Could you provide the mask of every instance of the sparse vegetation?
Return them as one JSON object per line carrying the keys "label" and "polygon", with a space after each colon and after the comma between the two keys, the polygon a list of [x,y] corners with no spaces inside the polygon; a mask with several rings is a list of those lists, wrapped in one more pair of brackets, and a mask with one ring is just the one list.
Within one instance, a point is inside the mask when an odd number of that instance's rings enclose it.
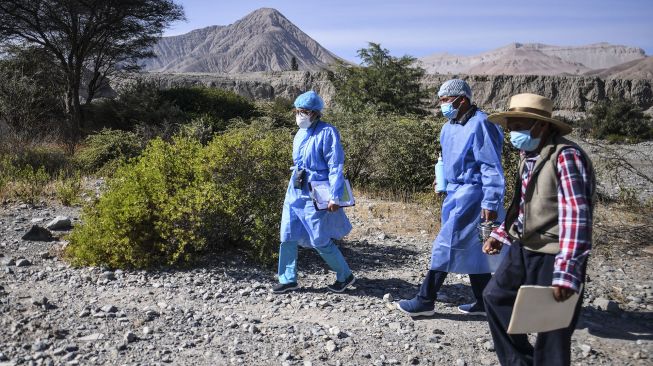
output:
{"label": "sparse vegetation", "polygon": [[587,134],[593,138],[606,140],[610,142],[638,142],[653,139],[653,123],[650,117],[646,116],[641,109],[631,102],[617,99],[618,100],[607,100],[596,103],[589,111],[586,119],[581,122],[579,127],[582,133]]}

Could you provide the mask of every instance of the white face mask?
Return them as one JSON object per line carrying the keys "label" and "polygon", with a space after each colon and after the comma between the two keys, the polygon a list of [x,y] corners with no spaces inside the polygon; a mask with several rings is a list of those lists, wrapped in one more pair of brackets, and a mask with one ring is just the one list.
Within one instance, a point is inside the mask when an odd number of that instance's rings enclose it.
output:
{"label": "white face mask", "polygon": [[309,114],[298,113],[297,115],[296,113],[296,122],[299,128],[304,129],[305,129],[311,126],[311,115]]}

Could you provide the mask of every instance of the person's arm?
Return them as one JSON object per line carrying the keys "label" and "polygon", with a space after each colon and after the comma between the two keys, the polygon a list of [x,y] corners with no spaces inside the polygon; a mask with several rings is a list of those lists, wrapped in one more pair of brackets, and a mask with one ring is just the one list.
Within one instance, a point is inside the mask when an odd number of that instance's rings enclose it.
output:
{"label": "person's arm", "polygon": [[342,147],[339,134],[336,128],[334,127],[323,130],[325,137],[323,145],[323,153],[329,169],[328,177],[330,189],[330,200],[328,210],[332,212],[337,210],[339,207],[341,196],[344,186],[344,151]]}
{"label": "person's arm", "polygon": [[557,164],[557,172],[559,180],[558,197],[560,252],[556,255],[552,284],[556,288],[554,294],[557,301],[564,301],[575,292],[579,292],[583,277],[582,276],[591,247],[592,213],[591,200],[592,178],[589,174],[586,163],[578,150],[574,148],[569,148],[562,151],[558,157]]}
{"label": "person's arm", "polygon": [[502,206],[505,189],[505,182],[501,160],[501,155],[503,143],[503,133],[497,126],[483,119],[479,124],[474,141],[473,153],[476,161],[480,168],[483,194],[483,198],[481,202],[482,213],[484,219],[496,220],[496,214],[501,204]]}

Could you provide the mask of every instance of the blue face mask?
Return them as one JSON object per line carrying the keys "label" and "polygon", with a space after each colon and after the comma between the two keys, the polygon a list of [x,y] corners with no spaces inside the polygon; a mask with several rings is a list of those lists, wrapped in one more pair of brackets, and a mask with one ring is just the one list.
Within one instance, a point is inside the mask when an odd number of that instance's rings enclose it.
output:
{"label": "blue face mask", "polygon": [[531,138],[531,130],[511,131],[510,134],[510,140],[513,145],[518,149],[526,151],[534,151],[539,145],[541,141],[541,138]]}
{"label": "blue face mask", "polygon": [[458,98],[454,99],[451,103],[442,103],[440,106],[443,116],[449,119],[455,119],[458,113],[458,109],[454,108],[453,104]]}

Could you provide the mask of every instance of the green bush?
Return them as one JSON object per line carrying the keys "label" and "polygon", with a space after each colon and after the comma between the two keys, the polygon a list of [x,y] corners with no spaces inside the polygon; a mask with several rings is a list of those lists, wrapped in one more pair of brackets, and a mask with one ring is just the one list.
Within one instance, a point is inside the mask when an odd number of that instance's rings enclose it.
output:
{"label": "green bush", "polygon": [[174,103],[164,98],[160,94],[161,85],[155,81],[138,79],[120,89],[116,98],[100,100],[84,106],[84,114],[87,121],[87,127],[90,131],[106,128],[124,130],[132,130],[138,125],[149,126],[178,125],[188,120],[188,116]]}
{"label": "green bush", "polygon": [[215,123],[215,130],[225,130],[229,120],[236,117],[247,118],[252,116],[255,110],[254,106],[251,102],[235,93],[230,91],[205,87],[180,87],[158,91],[163,100],[173,103],[192,118],[200,117],[205,115],[209,115]]}
{"label": "green bush", "polygon": [[624,100],[606,100],[597,103],[590,109],[585,120],[581,121],[579,126],[581,134],[588,134],[593,138],[609,140],[611,142],[636,142],[653,139],[653,124],[648,116],[644,115],[643,111],[632,102]]}
{"label": "green bush", "polygon": [[324,118],[332,118],[334,123],[339,129],[344,146],[346,159],[345,166],[347,176],[357,187],[375,190],[384,189],[417,192],[429,190],[434,178],[433,168],[436,160],[436,152],[439,148],[439,133],[443,120],[430,117],[388,115],[380,116],[369,113],[354,114],[350,113],[337,113]]}
{"label": "green bush", "polygon": [[99,132],[88,136],[84,142],[83,146],[77,154],[76,159],[80,167],[84,172],[91,173],[97,172],[109,163],[113,163],[125,161],[138,155],[143,149],[143,142],[135,133],[119,130],[103,129]]}
{"label": "green bush", "polygon": [[276,260],[279,236],[279,225],[289,174],[289,167],[292,163],[292,138],[291,131],[286,129],[270,129],[264,124],[255,123],[250,126],[231,130],[224,134],[215,138],[206,148],[205,163],[213,182],[219,186],[219,190],[225,194],[226,208],[230,216],[230,229],[235,235],[235,244],[243,246],[258,261],[268,263]]}
{"label": "green bush", "polygon": [[290,134],[285,130],[278,131],[253,126],[246,128],[232,130],[215,137],[205,148],[197,141],[181,137],[175,138],[169,143],[159,139],[152,141],[139,158],[119,168],[108,182],[107,190],[97,203],[84,208],[81,225],[72,232],[66,253],[74,264],[140,268],[161,265],[182,265],[190,262],[202,253],[209,251],[218,252],[229,246],[237,245],[264,263],[273,260],[277,249],[279,224],[290,158]]}
{"label": "green bush", "polygon": [[275,127],[281,127],[296,128],[295,119],[293,112],[294,106],[292,101],[284,98],[276,98],[272,101],[268,102],[257,102],[257,108],[258,114],[262,116],[261,118],[269,120],[271,125]]}
{"label": "green bush", "polygon": [[82,192],[82,180],[80,172],[78,171],[68,175],[66,172],[60,172],[58,179],[55,182],[55,197],[65,206],[71,206],[80,203],[80,196]]}

